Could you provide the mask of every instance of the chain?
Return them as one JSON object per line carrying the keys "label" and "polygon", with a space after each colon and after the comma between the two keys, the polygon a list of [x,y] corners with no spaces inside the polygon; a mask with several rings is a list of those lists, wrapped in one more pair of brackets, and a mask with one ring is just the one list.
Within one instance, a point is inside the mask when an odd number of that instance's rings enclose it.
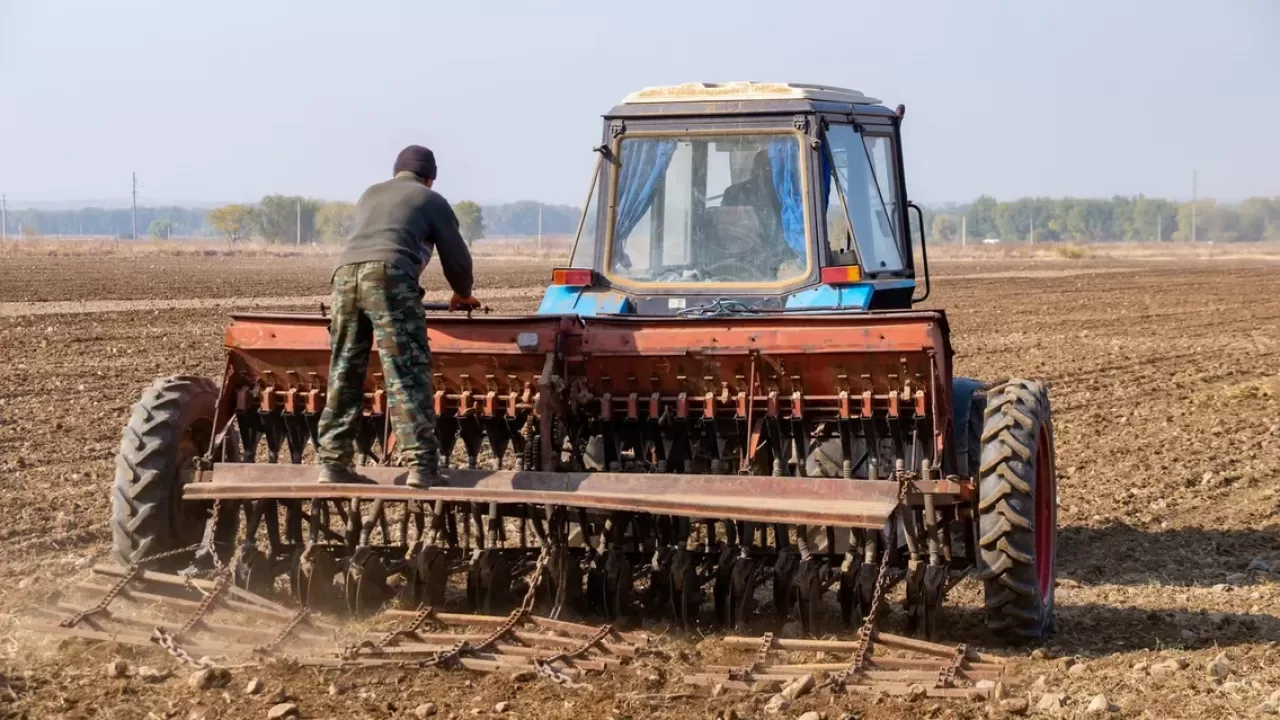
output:
{"label": "chain", "polygon": [[523,607],[517,609],[511,613],[505,622],[487,636],[478,644],[470,649],[475,652],[481,652],[487,649],[501,638],[511,632],[516,626],[526,616],[527,612]]}
{"label": "chain", "polygon": [[890,516],[891,520],[876,579],[871,603],[864,621],[858,631],[858,642],[851,663],[848,667],[832,676],[830,683],[841,688],[852,677],[860,675],[865,671],[875,633],[875,624],[886,594],[889,576],[888,572],[890,551],[896,539],[896,522],[897,510],[904,505],[910,483],[905,478],[899,477],[898,505]]}
{"label": "chain", "polygon": [[594,634],[572,649],[544,658],[534,658],[533,663],[536,672],[541,676],[558,685],[569,688],[589,688],[590,685],[577,683],[569,676],[556,670],[552,664],[556,662],[563,662],[567,663],[586,654],[594,646],[612,634],[614,630],[612,625],[606,624],[599,627]]}
{"label": "chain", "polygon": [[253,653],[258,654],[269,655],[275,652],[276,649],[285,642],[302,623],[308,619],[311,613],[310,608],[302,607],[284,627],[267,644],[260,646],[254,648]]}
{"label": "chain", "polygon": [[215,499],[210,519],[206,524],[205,531],[200,546],[208,552],[212,559],[213,564],[216,570],[220,572],[224,570],[224,566],[217,552],[215,536],[216,532],[216,526],[220,513],[220,507],[221,499]]}
{"label": "chain", "polygon": [[937,679],[934,687],[941,688],[953,687],[956,674],[967,655],[967,644],[961,643],[956,646],[954,655],[949,664],[940,670]]}
{"label": "chain", "polygon": [[213,663],[205,659],[196,659],[188,652],[178,645],[174,637],[162,628],[157,627],[153,629],[150,639],[165,650],[182,664],[195,669],[202,669],[213,667]]}
{"label": "chain", "polygon": [[569,676],[556,670],[552,665],[553,660],[547,660],[533,659],[534,670],[541,676],[560,686],[573,689],[582,688],[590,689],[590,685],[576,682]]}
{"label": "chain", "polygon": [[106,611],[109,604],[124,590],[125,586],[141,573],[141,565],[135,564],[129,567],[125,575],[120,578],[104,595],[95,606],[79,612],[61,622],[60,627],[71,628],[88,618]]}
{"label": "chain", "polygon": [[202,620],[204,615],[208,612],[219,597],[223,593],[230,587],[230,582],[224,573],[218,577],[213,588],[202,600],[193,614],[176,634],[177,637],[183,638],[195,628]]}
{"label": "chain", "polygon": [[535,567],[528,589],[518,610],[522,614],[531,613],[536,599],[536,594],[539,583],[540,584],[543,572],[551,557],[550,545],[543,545]]}
{"label": "chain", "polygon": [[434,667],[446,667],[461,658],[462,653],[469,651],[469,645],[464,641],[459,641],[448,650],[433,654],[432,657],[420,663],[419,667],[425,668]]}
{"label": "chain", "polygon": [[427,622],[437,622],[434,609],[430,606],[423,606],[411,622],[402,628],[395,628],[385,634],[372,646],[376,649],[380,650],[393,643],[401,637],[415,637]]}
{"label": "chain", "polygon": [[760,645],[752,662],[744,666],[730,670],[728,676],[732,680],[745,682],[750,680],[750,676],[766,663],[768,654],[772,647],[775,635],[771,632],[765,632],[762,637]]}

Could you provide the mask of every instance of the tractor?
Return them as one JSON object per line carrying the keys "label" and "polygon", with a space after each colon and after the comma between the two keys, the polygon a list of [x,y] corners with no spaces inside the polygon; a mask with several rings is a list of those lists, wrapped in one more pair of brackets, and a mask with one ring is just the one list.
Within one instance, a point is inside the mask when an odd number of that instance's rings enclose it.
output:
{"label": "tractor", "polygon": [[170,376],[146,390],[125,427],[113,489],[114,558],[129,567],[148,559],[196,575],[226,568],[238,586],[257,593],[289,593],[303,606],[358,613],[397,604],[502,614],[526,597],[546,616],[599,616],[621,624],[658,616],[686,627],[799,621],[807,632],[873,621],[895,582],[905,587],[905,624],[912,634],[936,637],[948,589],[967,576],[983,582],[988,628],[1008,641],[1036,641],[1053,628],[1056,509],[1053,431],[1047,388],[1032,379],[987,383],[953,376],[950,331],[944,311],[918,308],[931,292],[923,212],[907,195],[901,133],[905,112],[856,91],[812,84],[743,82],[646,88],[605,113],[587,198],[568,265],[556,269],[535,314],[430,312],[427,323],[444,484],[424,491],[405,486],[377,359],[372,359],[358,441],[360,483],[319,486],[313,448],[328,381],[330,350],[327,311],[233,314],[225,334],[226,364],[221,379]]}

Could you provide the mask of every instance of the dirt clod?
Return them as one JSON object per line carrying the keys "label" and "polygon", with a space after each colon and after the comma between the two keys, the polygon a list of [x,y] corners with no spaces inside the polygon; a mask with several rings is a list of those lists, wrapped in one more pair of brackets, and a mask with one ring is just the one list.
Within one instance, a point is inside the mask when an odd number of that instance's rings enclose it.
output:
{"label": "dirt clod", "polygon": [[287,718],[295,718],[299,716],[299,707],[294,703],[279,703],[270,708],[267,713],[268,720],[283,720]]}
{"label": "dirt clod", "polygon": [[118,679],[132,676],[135,672],[131,663],[123,659],[117,659],[107,664],[106,670],[106,677],[114,679]]}
{"label": "dirt clod", "polygon": [[198,670],[192,673],[188,678],[189,686],[197,690],[206,690],[224,687],[231,681],[231,673],[227,669],[219,667],[212,667]]}
{"label": "dirt clod", "polygon": [[434,716],[438,712],[436,704],[432,702],[428,702],[418,705],[413,711],[414,716],[420,719]]}
{"label": "dirt clod", "polygon": [[531,682],[537,679],[538,676],[536,671],[529,669],[514,671],[509,677],[510,681],[514,683],[524,683]]}
{"label": "dirt clod", "polygon": [[144,682],[153,683],[163,682],[173,676],[170,671],[156,668],[151,666],[140,666],[137,670],[137,677]]}
{"label": "dirt clod", "polygon": [[1030,702],[1025,698],[1020,697],[1016,698],[1008,698],[999,702],[998,708],[1002,711],[1014,715],[1024,715],[1029,709]]}
{"label": "dirt clod", "polygon": [[797,720],[821,720],[821,714],[815,711],[809,711],[799,716]]}
{"label": "dirt clod", "polygon": [[1225,653],[1221,653],[1208,663],[1206,667],[1209,676],[1220,679],[1224,679],[1231,674],[1231,663],[1227,658]]}
{"label": "dirt clod", "polygon": [[245,695],[256,695],[261,693],[264,689],[265,685],[261,679],[257,677],[250,679],[245,688]]}
{"label": "dirt clod", "polygon": [[493,707],[493,712],[496,714],[502,714],[508,712],[511,708],[511,703],[507,701],[497,702]]}
{"label": "dirt clod", "polygon": [[1037,704],[1037,711],[1053,714],[1060,714],[1067,704],[1067,694],[1058,692],[1052,692],[1043,694]]}
{"label": "dirt clod", "polygon": [[1114,708],[1108,698],[1103,694],[1099,694],[1094,697],[1086,708],[1086,712],[1092,714],[1099,714],[1113,712]]}

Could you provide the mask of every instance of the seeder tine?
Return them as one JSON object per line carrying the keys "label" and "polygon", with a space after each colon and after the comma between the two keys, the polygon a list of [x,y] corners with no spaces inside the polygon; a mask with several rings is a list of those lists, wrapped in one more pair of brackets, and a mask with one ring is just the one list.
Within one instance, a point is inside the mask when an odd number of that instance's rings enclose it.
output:
{"label": "seeder tine", "polygon": [[484,419],[484,427],[496,464],[496,469],[503,469],[506,452],[511,443],[508,425],[503,416],[489,416]]}
{"label": "seeder tine", "polygon": [[301,464],[308,437],[308,430],[305,418],[298,413],[284,413],[282,417],[290,459],[293,464]]}
{"label": "seeder tine", "polygon": [[285,444],[287,433],[283,416],[280,410],[274,409],[269,411],[259,411],[258,416],[266,440],[268,455],[267,459],[269,463],[278,463],[281,446]]}
{"label": "seeder tine", "polygon": [[256,462],[256,455],[262,434],[262,427],[257,410],[236,410],[236,423],[239,430],[242,447],[241,462],[250,463]]}

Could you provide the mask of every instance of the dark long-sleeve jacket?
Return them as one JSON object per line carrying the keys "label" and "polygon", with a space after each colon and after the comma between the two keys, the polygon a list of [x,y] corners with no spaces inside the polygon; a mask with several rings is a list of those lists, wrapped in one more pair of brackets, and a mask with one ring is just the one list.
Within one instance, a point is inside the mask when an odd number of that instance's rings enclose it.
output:
{"label": "dark long-sleeve jacket", "polygon": [[463,297],[470,297],[473,287],[472,259],[466,243],[460,233],[458,220],[449,202],[442,196],[418,181],[412,174],[402,173],[390,180],[376,184],[367,189],[356,204],[354,231],[346,240],[336,267],[365,262],[385,262],[400,268],[418,278],[432,257],[433,251],[438,253],[444,276],[454,292]]}

